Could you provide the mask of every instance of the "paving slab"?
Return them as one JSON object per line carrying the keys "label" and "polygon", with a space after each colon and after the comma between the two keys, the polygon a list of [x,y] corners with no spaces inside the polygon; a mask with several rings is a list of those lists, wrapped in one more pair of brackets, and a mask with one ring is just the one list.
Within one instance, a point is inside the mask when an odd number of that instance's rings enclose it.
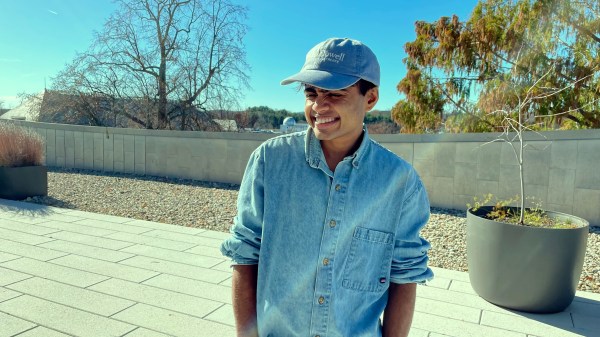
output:
{"label": "paving slab", "polygon": [[426,285],[430,287],[434,287],[442,289],[449,289],[452,279],[446,278],[439,276],[435,275],[433,279],[429,281],[426,282]]}
{"label": "paving slab", "polygon": [[411,329],[409,332],[409,333],[408,337],[429,337],[433,334],[428,331],[416,328],[411,328]]}
{"label": "paving slab", "polygon": [[31,245],[35,245],[50,241],[54,240],[53,239],[37,235],[29,234],[24,232],[18,231],[18,224],[14,230],[8,230],[4,228],[0,228],[0,235],[3,239],[12,241]]}
{"label": "paving slab", "polygon": [[48,248],[53,250],[101,260],[113,262],[118,262],[134,256],[135,254],[128,253],[123,250],[119,251],[86,245],[78,243],[60,240],[56,240],[38,245],[38,247]]}
{"label": "paving slab", "polygon": [[420,329],[443,334],[446,334],[450,336],[471,337],[526,337],[526,333],[520,333],[499,328],[486,326],[468,322],[451,319],[417,311],[414,315],[413,322],[413,327]]}
{"label": "paving slab", "polygon": [[190,315],[202,318],[223,305],[219,302],[168,290],[144,284],[140,284],[116,279],[111,279],[89,287],[88,289],[137,302],[155,306]]}
{"label": "paving slab", "polygon": [[52,259],[67,255],[67,253],[56,251],[27,244],[6,240],[0,238],[0,252],[2,252],[23,257],[26,257],[42,261],[46,261]]}
{"label": "paving slab", "polygon": [[35,327],[36,325],[32,323],[16,317],[7,314],[0,311],[0,322],[3,322],[0,325],[0,336],[12,336],[22,332],[26,331]]}
{"label": "paving slab", "polygon": [[20,258],[20,256],[3,252],[0,251],[0,263],[3,262],[13,260],[19,258]]}
{"label": "paving slab", "polygon": [[125,223],[131,221],[131,219],[123,217],[97,213],[88,212],[77,210],[67,210],[63,213],[66,215],[83,218],[88,219],[98,219],[103,221],[107,221],[117,223]]}
{"label": "paving slab", "polygon": [[39,224],[48,221],[48,219],[43,216],[32,216],[17,214],[11,214],[9,213],[8,215],[4,215],[3,218],[8,220],[11,221],[17,221],[18,223],[35,224]]}
{"label": "paving slab", "polygon": [[175,233],[167,231],[161,230],[152,230],[152,231],[144,233],[145,236],[148,236],[160,238],[176,241],[194,243],[198,245],[206,246],[211,247],[220,247],[223,240],[219,239],[211,238],[200,236],[194,236],[187,234]]}
{"label": "paving slab", "polygon": [[177,262],[205,268],[211,268],[223,262],[226,259],[222,258],[210,257],[162,248],[154,247],[146,245],[135,245],[119,250],[122,252],[132,253],[132,254],[160,259],[168,261]]}
{"label": "paving slab", "polygon": [[87,226],[84,224],[79,224],[76,222],[70,222],[56,221],[55,220],[42,223],[43,226],[53,228],[59,231],[63,231],[76,233],[99,237],[114,233],[115,231],[106,229]]}
{"label": "paving slab", "polygon": [[235,328],[228,325],[210,321],[168,310],[143,304],[136,304],[136,305],[121,312],[113,316],[115,319],[135,325],[141,326],[165,333],[169,335],[185,337],[197,337],[200,333],[204,336],[235,337]]}
{"label": "paving slab", "polygon": [[19,318],[29,321],[37,322],[43,326],[77,336],[96,337],[106,337],[121,336],[133,330],[136,326],[116,320],[108,318],[41,299],[26,295],[14,299],[0,303],[0,311]]}
{"label": "paving slab", "polygon": [[235,323],[233,311],[233,305],[225,304],[220,307],[205,317],[205,319],[235,327]]}
{"label": "paving slab", "polygon": [[534,334],[542,336],[563,337],[567,337],[580,336],[581,330],[574,327],[570,313],[564,312],[553,314],[520,314],[523,316],[517,316],[509,315],[493,312],[484,311],[482,315],[481,324],[487,326],[494,327],[510,331],[519,332],[525,334]]}
{"label": "paving slab", "polygon": [[0,302],[6,301],[17,297],[22,295],[22,294],[16,291],[14,291],[5,287],[0,287]]}
{"label": "paving slab", "polygon": [[45,279],[35,277],[23,281],[11,284],[7,288],[45,300],[65,305],[74,308],[98,314],[104,316],[110,316],[135,304],[134,302],[121,298],[81,288]]}
{"label": "paving slab", "polygon": [[129,333],[122,337],[171,337],[171,336],[144,328],[138,328],[133,331]]}
{"label": "paving slab", "polygon": [[70,336],[54,330],[39,326],[36,327],[23,333],[19,334],[14,337],[70,337]]}
{"label": "paving slab", "polygon": [[175,275],[207,282],[218,283],[230,277],[231,272],[226,272],[179,263],[142,256],[135,256],[135,257],[119,262],[122,264],[133,266],[171,275]]}
{"label": "paving slab", "polygon": [[74,222],[74,224],[86,226],[91,228],[95,228],[107,230],[111,232],[122,232],[135,234],[139,234],[147,232],[153,230],[137,226],[131,226],[126,223],[117,223],[108,221],[104,221],[99,219],[82,219]]}
{"label": "paving slab", "polygon": [[108,279],[108,277],[81,270],[74,269],[46,262],[26,258],[22,258],[0,264],[1,267],[44,278],[80,287],[86,287]]}
{"label": "paving slab", "polygon": [[186,242],[182,242],[170,240],[127,233],[118,232],[118,233],[111,234],[105,237],[130,243],[128,246],[132,246],[135,244],[143,244],[156,247],[180,251],[184,251],[193,247],[196,246],[195,244]]}
{"label": "paving slab", "polygon": [[220,251],[219,247],[210,247],[203,245],[194,245],[194,246],[186,250],[185,251],[185,252],[195,254],[213,257],[219,258],[223,258],[223,254]]}
{"label": "paving slab", "polygon": [[55,239],[67,241],[84,244],[96,247],[117,250],[133,245],[132,243],[120,240],[112,239],[104,237],[100,237],[68,231],[62,231],[55,233],[49,234],[48,237]]}
{"label": "paving slab", "polygon": [[[120,263],[109,262],[77,255],[70,255],[51,260],[51,263],[78,270],[91,272],[100,275],[137,282],[141,282],[159,274],[160,273],[145,269],[133,267],[129,265],[124,265]],[[127,259],[121,262],[129,260]]]}
{"label": "paving slab", "polygon": [[461,321],[464,321],[479,324],[481,316],[482,310],[479,309],[462,306],[458,304],[447,303],[425,298],[420,298],[416,302],[415,309],[416,311],[436,315],[441,317],[445,317]]}
{"label": "paving slab", "polygon": [[9,219],[0,219],[0,228],[36,235],[43,235],[52,233],[58,231],[57,229],[47,227],[42,225],[48,224],[45,222],[40,225],[34,225]]}
{"label": "paving slab", "polygon": [[226,286],[177,276],[165,274],[162,274],[142,283],[148,285],[181,293],[229,304],[232,304],[231,286]]}
{"label": "paving slab", "polygon": [[208,231],[198,228],[180,226],[176,226],[168,224],[150,221],[144,220],[131,219],[131,220],[124,224],[130,225],[153,229],[163,230],[178,233],[193,235],[197,235]]}
{"label": "paving slab", "polygon": [[23,280],[33,277],[32,275],[27,274],[8,269],[0,267],[0,286],[4,286]]}
{"label": "paving slab", "polygon": [[452,291],[465,293],[469,294],[476,295],[476,293],[469,282],[467,282],[456,280],[452,280],[452,281],[448,289]]}
{"label": "paving slab", "polygon": [[44,223],[50,221],[72,222],[83,219],[79,217],[68,215],[62,212],[56,212],[57,208],[52,208],[46,213],[42,212],[41,214],[34,213],[32,212],[25,216],[21,216],[21,218],[32,222],[39,223]]}

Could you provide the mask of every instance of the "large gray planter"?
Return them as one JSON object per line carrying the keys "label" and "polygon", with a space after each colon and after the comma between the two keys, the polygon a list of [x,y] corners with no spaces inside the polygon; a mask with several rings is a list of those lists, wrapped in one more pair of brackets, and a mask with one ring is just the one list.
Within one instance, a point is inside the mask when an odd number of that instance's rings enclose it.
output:
{"label": "large gray planter", "polygon": [[47,177],[47,168],[44,166],[28,166],[24,167],[0,167],[0,198],[16,200],[26,199],[27,197],[38,196],[46,196],[48,188]]}
{"label": "large gray planter", "polygon": [[564,310],[573,300],[583,266],[590,223],[583,219],[559,212],[546,212],[550,217],[568,219],[579,227],[572,229],[553,229],[514,225],[487,219],[483,216],[493,207],[481,207],[474,212],[467,210],[467,253],[470,282],[477,294],[491,303],[514,310],[539,313],[552,313]]}

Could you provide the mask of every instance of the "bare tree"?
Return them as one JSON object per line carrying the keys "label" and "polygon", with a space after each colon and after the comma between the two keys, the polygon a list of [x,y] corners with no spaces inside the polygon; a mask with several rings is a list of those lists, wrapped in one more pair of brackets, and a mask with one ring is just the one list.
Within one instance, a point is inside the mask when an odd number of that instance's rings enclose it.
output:
{"label": "bare tree", "polygon": [[78,102],[77,106],[90,108],[87,112],[79,111],[89,117],[107,113],[113,114],[112,121],[120,126],[134,126],[152,129],[201,129],[211,123],[207,111],[226,102],[234,104],[239,100],[241,88],[249,86],[243,39],[247,31],[246,19],[247,9],[225,0],[116,0],[119,8],[106,22],[102,31],[96,34],[94,41],[88,51],[80,54],[53,79],[52,89],[66,94]]}

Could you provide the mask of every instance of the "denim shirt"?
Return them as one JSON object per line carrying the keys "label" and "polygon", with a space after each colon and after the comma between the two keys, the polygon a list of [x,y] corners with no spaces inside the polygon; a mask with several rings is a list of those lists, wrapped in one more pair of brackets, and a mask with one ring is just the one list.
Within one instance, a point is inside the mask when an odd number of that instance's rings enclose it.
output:
{"label": "denim shirt", "polygon": [[430,208],[426,192],[415,170],[406,162],[371,139],[365,129],[359,150],[339,163],[334,173],[328,168],[319,141],[310,130],[269,139],[253,152],[248,163],[238,196],[238,212],[231,230],[232,236],[221,245],[221,252],[239,265],[258,264],[257,315],[258,329],[260,337],[309,336],[381,336],[380,317],[387,303],[389,283],[421,283],[433,277],[432,271],[427,267],[429,243],[419,236],[419,230],[428,222]]}

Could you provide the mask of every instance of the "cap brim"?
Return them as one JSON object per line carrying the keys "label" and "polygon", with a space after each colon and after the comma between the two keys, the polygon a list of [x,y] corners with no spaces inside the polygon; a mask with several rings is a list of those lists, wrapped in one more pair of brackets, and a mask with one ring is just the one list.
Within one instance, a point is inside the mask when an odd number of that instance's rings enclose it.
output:
{"label": "cap brim", "polygon": [[281,85],[285,85],[297,82],[305,83],[322,89],[331,90],[338,90],[346,88],[356,83],[361,78],[342,74],[335,74],[319,70],[304,70],[281,81]]}

